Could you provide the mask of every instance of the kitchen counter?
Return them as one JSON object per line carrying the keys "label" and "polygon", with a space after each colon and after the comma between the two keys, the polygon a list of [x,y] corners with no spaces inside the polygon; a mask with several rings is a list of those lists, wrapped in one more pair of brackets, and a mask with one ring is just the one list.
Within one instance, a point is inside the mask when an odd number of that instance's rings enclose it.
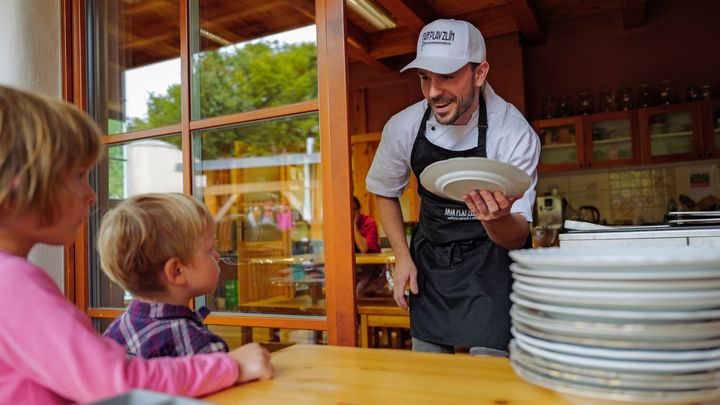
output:
{"label": "kitchen counter", "polygon": [[206,402],[221,404],[376,404],[512,404],[535,405],[567,405],[572,404],[555,392],[526,383],[514,374],[507,358],[473,357],[465,355],[418,353],[404,350],[378,349],[313,345],[295,345],[273,353],[272,361],[275,368],[275,377],[271,380],[240,385],[203,398]]}
{"label": "kitchen counter", "polygon": [[682,246],[686,245],[716,247],[720,247],[720,227],[716,226],[694,227],[674,227],[661,225],[642,227],[617,227],[604,230],[576,231],[559,234],[560,246],[564,247],[583,246],[591,246],[587,243],[592,241],[592,246],[634,245],[643,246]]}

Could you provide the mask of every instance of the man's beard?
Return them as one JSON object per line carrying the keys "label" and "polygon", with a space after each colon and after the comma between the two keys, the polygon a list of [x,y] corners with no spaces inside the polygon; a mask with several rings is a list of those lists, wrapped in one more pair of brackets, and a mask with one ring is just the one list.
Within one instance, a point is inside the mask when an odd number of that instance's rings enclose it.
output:
{"label": "man's beard", "polygon": [[430,101],[431,106],[435,106],[437,104],[444,104],[448,102],[458,102],[457,107],[453,113],[449,117],[441,118],[433,109],[433,112],[438,123],[445,125],[452,125],[466,112],[471,108],[471,107],[476,96],[477,87],[471,86],[469,92],[463,95],[459,100],[455,97],[449,99],[437,98]]}

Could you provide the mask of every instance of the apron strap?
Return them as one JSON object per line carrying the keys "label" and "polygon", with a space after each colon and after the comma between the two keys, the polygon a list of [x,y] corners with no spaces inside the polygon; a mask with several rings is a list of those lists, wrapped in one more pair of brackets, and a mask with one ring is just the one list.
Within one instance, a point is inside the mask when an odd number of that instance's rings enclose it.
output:
{"label": "apron strap", "polygon": [[479,156],[487,157],[486,144],[486,136],[488,127],[486,102],[482,94],[483,85],[480,89],[478,99],[479,97],[479,107],[477,124],[478,132],[478,143],[477,147]]}

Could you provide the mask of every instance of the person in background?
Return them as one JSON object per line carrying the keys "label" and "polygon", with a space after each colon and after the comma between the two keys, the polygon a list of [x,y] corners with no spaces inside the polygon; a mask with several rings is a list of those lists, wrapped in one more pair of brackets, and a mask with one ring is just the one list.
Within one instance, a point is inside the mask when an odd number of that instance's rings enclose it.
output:
{"label": "person in background", "polygon": [[[483,37],[478,29],[466,21],[441,19],[426,25],[418,37],[416,58],[401,70],[416,69],[424,99],[393,116],[384,127],[380,143],[366,180],[367,190],[375,194],[380,219],[396,257],[393,293],[396,303],[405,310],[409,307],[404,294],[406,286],[410,285],[410,319],[414,351],[453,353],[456,346],[468,347],[471,354],[506,356],[510,337],[510,296],[512,281],[508,251],[530,245],[529,232],[537,178],[536,171],[540,150],[538,137],[518,110],[495,93],[486,80],[489,70]],[[483,157],[514,165],[532,177],[530,189],[521,197],[485,190],[473,190],[463,196],[463,203],[447,199],[427,191],[419,180],[420,175],[429,164],[457,157]],[[406,239],[399,198],[408,182],[410,171],[418,178],[418,192],[421,198],[420,218],[409,248]]]}
{"label": "person in background", "polygon": [[356,253],[379,253],[381,250],[379,244],[379,239],[377,225],[374,219],[367,215],[360,212],[361,205],[357,197],[353,195],[352,205],[353,223],[355,250]]}
{"label": "person in background", "polygon": [[219,277],[218,254],[214,248],[214,220],[205,206],[191,196],[179,193],[137,195],[125,200],[106,213],[102,221],[97,244],[103,271],[113,280],[133,295],[133,299],[124,313],[113,321],[103,334],[124,345],[129,355],[147,358],[169,356],[186,356],[200,353],[227,352],[229,348],[223,339],[209,331],[202,323],[209,311],[205,306],[194,312],[186,305],[195,297],[214,292]]}
{"label": "person in background", "polygon": [[125,349],[114,341],[96,333],[88,317],[64,297],[52,279],[41,269],[28,261],[28,253],[35,244],[71,245],[97,198],[88,181],[89,172],[99,160],[103,146],[100,130],[84,113],[69,104],[0,85],[0,306],[5,309],[0,317],[0,404],[59,404],[95,401],[139,388],[185,396],[202,396],[240,382],[271,378],[273,371],[267,351],[257,345],[240,348],[229,353],[215,353],[177,358],[128,358]]}

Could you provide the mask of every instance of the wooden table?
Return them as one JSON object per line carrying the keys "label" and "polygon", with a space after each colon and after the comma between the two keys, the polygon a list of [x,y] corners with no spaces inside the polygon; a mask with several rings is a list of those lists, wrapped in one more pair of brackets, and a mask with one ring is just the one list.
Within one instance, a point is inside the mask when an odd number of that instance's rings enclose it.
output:
{"label": "wooden table", "polygon": [[519,405],[567,405],[572,404],[554,392],[526,383],[514,374],[507,358],[472,357],[467,355],[457,355],[418,353],[400,350],[356,348],[314,345],[295,345],[274,353],[272,361],[276,370],[274,379],[237,386],[204,398],[207,402],[221,404],[275,404],[279,405],[298,404],[471,404],[475,405],[496,404]]}

